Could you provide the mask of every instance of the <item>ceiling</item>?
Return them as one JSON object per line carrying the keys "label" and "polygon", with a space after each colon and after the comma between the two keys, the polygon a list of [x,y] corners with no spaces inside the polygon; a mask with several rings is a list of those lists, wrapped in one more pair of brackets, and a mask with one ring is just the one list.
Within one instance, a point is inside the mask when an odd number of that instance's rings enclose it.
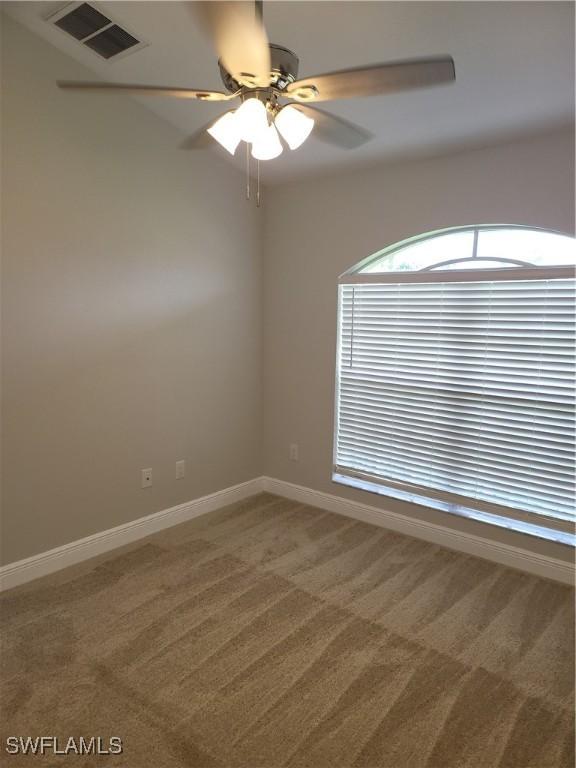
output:
{"label": "ceiling", "polygon": [[[440,153],[464,146],[479,145],[568,124],[574,120],[574,4],[569,2],[303,2],[271,1],[264,4],[264,17],[270,40],[294,50],[300,58],[300,76],[389,60],[451,53],[456,65],[456,84],[379,97],[324,103],[320,106],[369,129],[376,136],[368,145],[355,150],[336,149],[311,138],[300,148],[262,165],[263,180],[274,183],[335,167],[353,167],[409,156]],[[4,2],[2,7],[10,15],[94,72],[94,79],[222,90],[215,53],[203,38],[186,3],[176,2],[95,2],[94,4],[148,43],[148,47],[108,63],[44,20],[66,4],[61,2]],[[226,109],[221,105],[154,97],[137,99],[188,136]],[[80,103],[86,98],[108,101],[128,96],[69,94]]]}

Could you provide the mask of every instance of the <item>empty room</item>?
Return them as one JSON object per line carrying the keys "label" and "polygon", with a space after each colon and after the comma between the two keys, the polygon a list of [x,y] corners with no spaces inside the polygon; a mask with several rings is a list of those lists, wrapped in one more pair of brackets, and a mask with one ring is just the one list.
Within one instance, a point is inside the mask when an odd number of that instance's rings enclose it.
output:
{"label": "empty room", "polygon": [[576,334],[574,2],[273,0],[38,2],[0,2],[1,256],[0,766],[147,768],[574,768],[575,338]]}

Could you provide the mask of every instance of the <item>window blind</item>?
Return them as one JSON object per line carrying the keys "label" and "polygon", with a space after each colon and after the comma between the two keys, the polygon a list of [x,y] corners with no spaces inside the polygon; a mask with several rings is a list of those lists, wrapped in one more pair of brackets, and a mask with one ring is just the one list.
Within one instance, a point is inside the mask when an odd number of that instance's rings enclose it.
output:
{"label": "window blind", "polygon": [[570,278],[513,279],[509,268],[505,280],[450,279],[449,273],[412,276],[409,282],[390,282],[391,274],[383,281],[340,285],[335,465],[336,473],[416,492],[425,496],[508,515],[565,522],[574,520],[574,382],[575,280]]}

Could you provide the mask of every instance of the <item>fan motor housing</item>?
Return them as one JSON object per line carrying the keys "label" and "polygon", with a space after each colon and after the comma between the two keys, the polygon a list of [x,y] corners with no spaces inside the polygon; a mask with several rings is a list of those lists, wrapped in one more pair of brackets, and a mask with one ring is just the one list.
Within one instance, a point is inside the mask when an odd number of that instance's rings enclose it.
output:
{"label": "fan motor housing", "polygon": [[[290,50],[282,46],[274,44],[269,44],[271,63],[271,86],[281,91],[297,79],[299,60],[297,56]],[[243,88],[226,69],[219,59],[219,66],[222,79],[227,90],[234,93]]]}

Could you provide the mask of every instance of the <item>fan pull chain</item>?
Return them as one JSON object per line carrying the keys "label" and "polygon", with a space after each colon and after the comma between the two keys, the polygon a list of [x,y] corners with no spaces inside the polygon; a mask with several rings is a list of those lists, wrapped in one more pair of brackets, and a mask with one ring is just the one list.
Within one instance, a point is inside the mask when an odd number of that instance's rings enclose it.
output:
{"label": "fan pull chain", "polygon": [[[250,148],[248,142],[246,145],[246,199],[251,200],[250,177]],[[256,205],[259,209],[261,203],[260,184],[260,162],[258,159],[256,162],[257,175],[256,196]]]}
{"label": "fan pull chain", "polygon": [[250,154],[249,147],[248,143],[246,143],[246,199],[250,201]]}

